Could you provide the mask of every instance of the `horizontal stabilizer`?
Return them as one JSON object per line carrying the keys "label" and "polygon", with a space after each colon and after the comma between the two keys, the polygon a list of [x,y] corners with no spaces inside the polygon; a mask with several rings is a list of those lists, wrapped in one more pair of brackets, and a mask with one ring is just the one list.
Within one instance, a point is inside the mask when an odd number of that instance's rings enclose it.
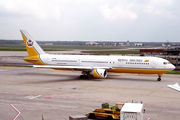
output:
{"label": "horizontal stabilizer", "polygon": [[26,61],[38,61],[38,59],[23,59]]}

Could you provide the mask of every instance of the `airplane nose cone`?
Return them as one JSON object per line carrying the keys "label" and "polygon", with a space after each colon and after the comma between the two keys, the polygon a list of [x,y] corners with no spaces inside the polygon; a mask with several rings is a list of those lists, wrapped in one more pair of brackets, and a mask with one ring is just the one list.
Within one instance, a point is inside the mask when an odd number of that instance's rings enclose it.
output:
{"label": "airplane nose cone", "polygon": [[170,69],[171,67],[174,71],[175,67],[172,63],[170,67]]}

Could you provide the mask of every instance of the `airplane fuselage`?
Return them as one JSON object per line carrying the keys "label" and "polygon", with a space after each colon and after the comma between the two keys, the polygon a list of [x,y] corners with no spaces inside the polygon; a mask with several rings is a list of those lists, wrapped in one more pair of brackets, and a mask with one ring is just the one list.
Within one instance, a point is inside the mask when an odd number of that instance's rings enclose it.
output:
{"label": "airplane fuselage", "polygon": [[173,65],[166,60],[161,58],[155,57],[147,57],[127,56],[108,56],[88,55],[52,55],[46,54],[48,55],[40,55],[39,59],[40,58],[43,64],[47,65],[60,66],[88,66],[93,68],[104,67],[102,66],[107,67],[107,66],[111,69],[107,69],[108,72],[123,73],[130,73],[149,74],[162,74],[168,72],[172,70]]}

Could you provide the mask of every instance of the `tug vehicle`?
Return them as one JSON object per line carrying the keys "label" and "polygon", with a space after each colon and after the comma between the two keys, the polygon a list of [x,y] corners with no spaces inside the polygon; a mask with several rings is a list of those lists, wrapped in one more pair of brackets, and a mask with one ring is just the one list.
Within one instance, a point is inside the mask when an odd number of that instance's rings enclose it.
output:
{"label": "tug vehicle", "polygon": [[133,103],[116,103],[114,107],[109,108],[109,104],[107,103],[103,103],[102,105],[102,109],[96,109],[92,112],[88,114],[85,115],[90,119],[111,120],[143,120],[143,113],[145,113],[145,109],[143,109],[143,105],[142,101],[141,103],[135,103],[131,102]]}
{"label": "tug vehicle", "polygon": [[122,108],[124,105],[124,103],[116,103],[114,107],[113,105],[110,109],[109,106],[109,104],[107,103],[103,103],[102,105],[102,109],[96,109],[92,112],[88,114],[85,115],[90,119],[101,119],[112,120],[116,120],[120,119],[120,112]]}

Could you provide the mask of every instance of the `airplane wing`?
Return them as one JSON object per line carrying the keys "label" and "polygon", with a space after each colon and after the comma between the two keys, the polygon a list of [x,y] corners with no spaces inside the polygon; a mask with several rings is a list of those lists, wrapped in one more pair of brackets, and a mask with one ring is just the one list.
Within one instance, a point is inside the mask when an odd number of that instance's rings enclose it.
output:
{"label": "airplane wing", "polygon": [[97,67],[93,66],[94,67],[90,66],[62,66],[48,65],[33,65],[33,67],[46,68],[58,68],[62,69],[60,68],[64,69],[62,68],[66,69],[70,69],[68,68],[73,69],[78,69],[82,70],[82,69],[86,70],[99,69],[113,69],[111,67],[101,66]]}

